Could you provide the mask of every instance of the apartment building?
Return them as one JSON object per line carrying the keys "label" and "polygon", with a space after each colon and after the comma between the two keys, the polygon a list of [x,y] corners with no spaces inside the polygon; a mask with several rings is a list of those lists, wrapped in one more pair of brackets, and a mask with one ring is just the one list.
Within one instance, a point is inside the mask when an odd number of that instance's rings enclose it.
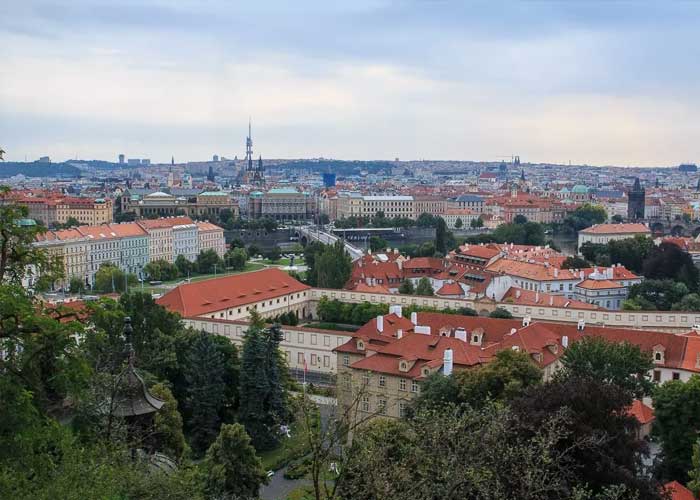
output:
{"label": "apartment building", "polygon": [[340,193],[338,200],[338,218],[361,217],[373,217],[379,212],[383,212],[385,217],[393,218],[400,217],[413,219],[417,218],[413,196],[386,195],[374,196],[366,196],[355,193]]}
{"label": "apartment building", "polygon": [[45,190],[27,190],[25,191],[12,191],[0,199],[0,204],[12,203],[26,206],[28,210],[28,217],[42,222],[48,226],[55,223],[65,224],[69,219],[76,219],[80,224],[91,225],[107,224],[113,222],[113,204],[111,199],[105,198],[98,198],[67,196],[57,192]]}
{"label": "apartment building", "polygon": [[413,219],[417,219],[421,214],[426,213],[438,216],[444,216],[446,213],[448,202],[445,198],[434,196],[413,196],[414,208],[414,213],[412,217]]}
{"label": "apartment building", "polygon": [[44,249],[50,258],[61,258],[64,269],[64,278],[62,282],[56,284],[60,287],[67,287],[71,279],[77,277],[84,281],[88,278],[88,251],[89,239],[76,229],[71,229],[56,231],[48,231],[42,234],[37,235],[35,246]]}
{"label": "apartment building", "polygon": [[199,245],[199,252],[211,249],[215,251],[222,259],[226,251],[225,240],[223,230],[222,228],[208,222],[196,222]]}
{"label": "apartment building", "polygon": [[188,217],[170,217],[151,220],[144,219],[137,222],[149,235],[149,257],[150,261],[163,260],[173,263],[175,259],[173,236],[173,226],[188,225],[195,223]]}
{"label": "apartment building", "polygon": [[640,236],[651,237],[651,230],[644,224],[638,223],[624,223],[620,224],[597,224],[578,232],[578,249],[584,244],[588,242],[596,244],[606,244],[610,241],[619,240]]}
{"label": "apartment building", "polygon": [[697,357],[700,350],[700,334],[694,331],[681,335],[667,333],[586,325],[582,320],[577,324],[533,322],[527,317],[521,320],[503,320],[449,315],[438,313],[412,313],[410,319],[402,316],[400,306],[392,306],[389,314],[373,319],[352,335],[349,341],[336,348],[338,371],[338,404],[346,408],[354,401],[358,401],[358,419],[376,415],[392,418],[403,417],[411,401],[420,393],[422,380],[435,373],[447,376],[457,371],[472,369],[488,363],[502,350],[513,350],[527,353],[541,370],[546,381],[561,367],[561,357],[569,346],[586,336],[601,337],[611,342],[629,342],[651,355],[654,364],[649,376],[655,383],[662,383],[669,380],[687,380],[694,374],[700,373]]}
{"label": "apartment building", "polygon": [[180,255],[182,255],[191,262],[195,261],[199,252],[199,247],[198,226],[194,223],[187,223],[172,226],[173,244],[173,256],[175,260]]}

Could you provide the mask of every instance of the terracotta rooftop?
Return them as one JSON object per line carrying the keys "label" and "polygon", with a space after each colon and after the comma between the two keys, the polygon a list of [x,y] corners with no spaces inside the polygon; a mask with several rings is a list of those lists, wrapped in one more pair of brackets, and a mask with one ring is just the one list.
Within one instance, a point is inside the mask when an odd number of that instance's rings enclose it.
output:
{"label": "terracotta rooftop", "polygon": [[296,280],[286,273],[276,268],[268,268],[263,270],[244,273],[180,285],[158,299],[157,303],[184,317],[194,317],[243,305],[254,303],[308,290],[310,287]]}
{"label": "terracotta rooftop", "polygon": [[624,223],[620,224],[598,224],[582,230],[578,233],[589,234],[650,234],[651,232],[649,228],[645,225],[640,223]]}
{"label": "terracotta rooftop", "polygon": [[155,229],[172,227],[178,225],[193,224],[193,220],[189,217],[182,216],[178,217],[161,218],[157,219],[149,220],[146,219],[138,221],[138,224],[145,229]]}

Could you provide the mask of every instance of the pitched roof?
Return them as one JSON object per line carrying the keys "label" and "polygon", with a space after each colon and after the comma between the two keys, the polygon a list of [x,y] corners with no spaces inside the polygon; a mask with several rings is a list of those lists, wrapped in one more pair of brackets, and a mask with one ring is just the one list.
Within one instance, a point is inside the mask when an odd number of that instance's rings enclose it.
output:
{"label": "pitched roof", "polygon": [[577,284],[576,283],[576,287],[593,290],[606,289],[624,288],[624,286],[620,283],[604,279],[603,280],[593,279],[585,279],[585,280]]}
{"label": "pitched roof", "polygon": [[622,223],[620,224],[597,224],[579,231],[579,233],[588,234],[650,234],[650,230],[646,225],[639,223]]}
{"label": "pitched roof", "polygon": [[286,273],[276,268],[266,269],[180,285],[158,299],[157,303],[172,311],[177,312],[184,317],[192,317],[201,315],[274,298],[289,294],[308,290],[310,287],[296,280]]}
{"label": "pitched roof", "polygon": [[502,302],[519,305],[534,306],[536,305],[575,309],[597,310],[602,309],[598,306],[581,301],[569,299],[564,296],[533,291],[515,287],[510,287],[501,299]]}
{"label": "pitched roof", "polygon": [[655,420],[654,411],[652,408],[642,402],[641,400],[635,399],[632,404],[628,410],[628,414],[635,417],[642,425],[649,423]]}
{"label": "pitched roof", "polygon": [[670,494],[670,500],[696,500],[696,498],[690,490],[675,480],[665,484],[663,489]]}
{"label": "pitched roof", "polygon": [[193,220],[189,217],[183,216],[174,217],[162,218],[150,220],[146,219],[138,221],[137,223],[146,230],[172,227],[178,225],[193,224]]}
{"label": "pitched roof", "polygon": [[458,283],[454,282],[446,282],[439,290],[435,292],[436,295],[445,296],[454,296],[456,295],[461,296],[465,294],[462,288]]}

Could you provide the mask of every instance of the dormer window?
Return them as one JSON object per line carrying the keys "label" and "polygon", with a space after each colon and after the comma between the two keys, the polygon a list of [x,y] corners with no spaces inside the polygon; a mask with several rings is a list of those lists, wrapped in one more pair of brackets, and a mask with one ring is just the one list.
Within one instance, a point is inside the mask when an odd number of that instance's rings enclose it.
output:
{"label": "dormer window", "polygon": [[357,343],[357,349],[360,350],[364,350],[365,348],[365,344],[363,340],[358,340]]}
{"label": "dormer window", "polygon": [[406,362],[405,361],[401,361],[399,365],[399,369],[404,372],[408,370],[408,367]]}
{"label": "dormer window", "polygon": [[427,377],[428,376],[430,375],[430,370],[428,368],[424,368],[423,371],[423,376]]}
{"label": "dormer window", "polygon": [[665,347],[662,345],[655,345],[652,350],[652,355],[653,363],[658,364],[663,364],[665,361]]}

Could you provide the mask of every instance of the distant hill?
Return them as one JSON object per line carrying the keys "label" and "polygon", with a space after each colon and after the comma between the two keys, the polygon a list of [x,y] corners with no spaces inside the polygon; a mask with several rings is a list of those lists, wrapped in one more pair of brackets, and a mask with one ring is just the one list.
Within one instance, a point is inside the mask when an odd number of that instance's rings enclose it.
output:
{"label": "distant hill", "polygon": [[80,177],[80,170],[76,167],[66,163],[10,162],[0,162],[0,178],[6,178],[21,174],[30,177],[68,177],[75,178]]}
{"label": "distant hill", "polygon": [[340,176],[355,175],[364,170],[370,173],[376,173],[380,171],[390,169],[393,167],[392,163],[385,161],[352,161],[330,160],[296,160],[278,164],[273,168],[302,168],[317,172],[330,172],[335,173]]}

